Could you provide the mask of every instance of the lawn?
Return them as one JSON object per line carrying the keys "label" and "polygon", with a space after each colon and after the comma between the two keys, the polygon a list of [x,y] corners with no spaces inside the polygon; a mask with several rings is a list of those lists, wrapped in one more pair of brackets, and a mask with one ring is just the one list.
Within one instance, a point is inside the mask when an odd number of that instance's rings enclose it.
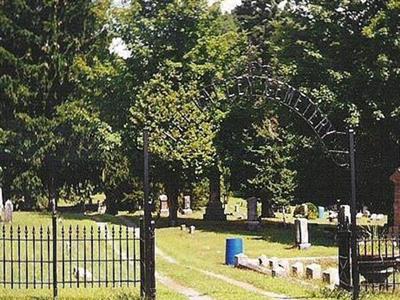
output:
{"label": "lawn", "polygon": [[[334,242],[334,231],[326,229],[326,226],[310,226],[310,235],[313,246],[304,252],[293,248],[294,232],[292,227],[273,222],[266,224],[258,231],[249,231],[240,216],[231,215],[228,222],[205,222],[201,220],[202,211],[198,211],[188,216],[181,216],[180,223],[196,226],[195,234],[191,235],[177,227],[170,228],[166,227],[167,219],[163,217],[157,221],[156,240],[157,246],[166,255],[176,260],[174,264],[158,255],[156,264],[157,272],[186,287],[194,289],[203,295],[209,295],[214,299],[266,299],[262,295],[233,285],[212,276],[209,272],[242,282],[267,291],[287,295],[291,297],[333,299],[346,297],[324,289],[320,281],[308,281],[289,278],[274,278],[251,271],[238,269],[224,265],[225,253],[225,239],[231,237],[243,237],[245,253],[250,257],[254,258],[263,254],[269,257],[287,258],[300,256],[304,257],[317,256],[321,257],[337,255],[337,248]],[[139,288],[130,287],[108,288],[102,287],[74,288],[60,288],[60,299],[139,299]],[[115,226],[117,234],[119,225],[126,223],[123,218],[105,215],[61,214],[58,224],[59,228],[80,227],[86,226],[89,233],[92,225],[96,233],[97,226],[96,222],[105,222]],[[16,212],[14,215],[13,228],[26,226],[45,227],[51,224],[51,217],[48,213]],[[8,289],[0,288],[0,299],[50,299],[52,293],[50,289]],[[187,299],[158,282],[157,287],[158,299]],[[368,299],[398,299],[396,295],[368,295]],[[82,255],[85,248],[81,243],[73,245],[72,262],[78,257],[73,253],[78,249]],[[122,254],[114,251],[104,243],[100,251],[107,251],[110,257]],[[132,215],[126,213],[122,215],[137,224],[138,220],[138,214]],[[233,208],[235,203],[230,202],[227,206],[228,211]],[[93,274],[99,274],[98,266],[94,265]],[[94,259],[99,254],[94,247]],[[246,209],[244,204],[240,209],[240,213]],[[107,276],[113,276],[109,268]],[[122,241],[121,248],[127,246]],[[58,245],[59,253],[63,247]],[[63,276],[60,269],[58,277]],[[14,266],[16,276],[18,268]],[[65,271],[69,275],[68,265]],[[80,229],[79,238],[83,234]],[[6,231],[11,226],[6,225]],[[86,253],[91,253],[89,247]],[[101,267],[104,273],[104,263]],[[21,275],[25,274],[22,269]]]}

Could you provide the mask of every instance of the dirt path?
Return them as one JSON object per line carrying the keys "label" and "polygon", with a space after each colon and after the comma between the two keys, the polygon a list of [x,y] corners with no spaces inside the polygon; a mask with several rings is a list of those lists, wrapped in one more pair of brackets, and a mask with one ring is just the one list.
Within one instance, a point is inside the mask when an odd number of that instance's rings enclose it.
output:
{"label": "dirt path", "polygon": [[[185,296],[190,300],[211,300],[214,299],[206,295],[202,294],[194,289],[187,287],[160,273],[156,271],[156,279],[162,284],[175,292]],[[171,264],[177,264],[177,261],[171,257],[168,256],[158,248],[156,246],[155,250],[157,256],[162,258],[166,261]],[[136,225],[127,218],[121,216],[120,218],[125,222],[127,226],[136,227]]]}

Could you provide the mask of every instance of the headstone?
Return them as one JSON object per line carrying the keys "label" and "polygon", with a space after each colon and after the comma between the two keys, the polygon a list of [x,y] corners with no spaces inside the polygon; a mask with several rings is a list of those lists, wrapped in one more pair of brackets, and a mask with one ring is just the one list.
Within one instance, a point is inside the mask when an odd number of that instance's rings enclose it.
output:
{"label": "headstone", "polygon": [[183,223],[180,227],[181,230],[184,231],[186,230],[186,225],[184,224]]}
{"label": "headstone", "polygon": [[269,262],[268,256],[267,258],[265,255],[261,255],[258,259],[259,265],[264,266],[268,266]]}
{"label": "headstone", "polygon": [[163,194],[159,196],[160,202],[160,208],[161,206],[160,213],[163,214],[169,214],[168,198],[167,195]]}
{"label": "headstone", "polygon": [[301,262],[296,262],[291,266],[291,270],[292,276],[297,277],[303,277],[304,273],[304,264]]}
{"label": "headstone", "polygon": [[322,281],[330,285],[334,285],[339,283],[339,277],[338,270],[335,268],[330,268],[322,272]]}
{"label": "headstone", "polygon": [[191,203],[191,199],[189,195],[185,195],[187,196],[184,196],[184,203],[183,214],[192,214]]}
{"label": "headstone", "polygon": [[278,267],[273,268],[271,273],[272,277],[286,277],[287,275],[287,273],[285,269],[280,266],[276,266]]}
{"label": "headstone", "polygon": [[290,265],[288,260],[280,260],[278,264],[280,267],[284,269],[287,274],[289,274],[290,270]]}
{"label": "headstone", "polygon": [[308,265],[306,268],[306,278],[309,279],[321,279],[321,266],[318,264],[313,263],[313,264]]}
{"label": "headstone", "polygon": [[10,199],[5,202],[4,215],[4,221],[7,222],[12,222],[13,216],[13,205]]}
{"label": "headstone", "polygon": [[238,266],[246,264],[248,260],[248,258],[245,254],[241,253],[236,255],[235,256],[235,266]]}
{"label": "headstone", "polygon": [[348,222],[350,225],[351,221],[351,217],[350,206],[348,205],[341,205],[339,211],[338,217],[338,221],[343,224]]}
{"label": "headstone", "polygon": [[303,216],[306,217],[308,216],[308,205],[304,203],[304,204],[301,205],[302,207]]}
{"label": "headstone", "polygon": [[259,224],[257,212],[257,205],[258,199],[255,197],[251,197],[247,199],[247,221],[248,229],[251,230],[255,229],[257,228]]}
{"label": "headstone", "polygon": [[365,204],[362,208],[362,212],[364,216],[367,212],[370,212],[368,210],[368,206],[365,206]]}
{"label": "headstone", "polygon": [[338,218],[338,213],[334,211],[329,211],[328,214],[328,218],[330,222],[332,222],[336,219]]}
{"label": "headstone", "polygon": [[189,227],[189,232],[190,234],[194,234],[195,232],[195,225],[194,227],[193,225]]}
{"label": "headstone", "polygon": [[278,259],[275,257],[271,257],[273,258],[269,258],[268,263],[269,268],[272,269],[278,266]]}
{"label": "headstone", "polygon": [[307,219],[303,218],[299,218],[295,220],[295,236],[296,238],[295,243],[298,248],[302,250],[303,249],[308,249],[311,245],[309,242],[308,227],[308,223]]}
{"label": "headstone", "polygon": [[318,207],[318,218],[320,219],[324,219],[325,217],[325,207],[319,206]]}

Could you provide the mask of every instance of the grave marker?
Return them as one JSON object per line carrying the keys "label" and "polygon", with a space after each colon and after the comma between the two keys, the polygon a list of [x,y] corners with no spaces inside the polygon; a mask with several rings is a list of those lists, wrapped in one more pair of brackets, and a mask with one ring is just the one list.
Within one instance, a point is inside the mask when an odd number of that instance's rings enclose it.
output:
{"label": "grave marker", "polygon": [[296,239],[295,242],[296,246],[301,250],[304,249],[308,249],[311,245],[309,242],[308,227],[308,223],[307,219],[303,218],[299,218],[295,220],[295,235]]}

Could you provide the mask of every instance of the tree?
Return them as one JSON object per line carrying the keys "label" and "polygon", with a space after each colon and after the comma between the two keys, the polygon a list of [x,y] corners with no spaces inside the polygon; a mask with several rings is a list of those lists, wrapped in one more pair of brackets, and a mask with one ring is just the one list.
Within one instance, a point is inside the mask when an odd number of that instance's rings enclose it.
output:
{"label": "tree", "polygon": [[[351,126],[357,129],[357,154],[359,181],[359,197],[363,203],[372,206],[378,210],[391,208],[391,187],[387,177],[398,163],[399,135],[399,121],[398,108],[400,103],[397,96],[399,92],[399,54],[398,41],[399,1],[331,1],[307,0],[289,4],[279,17],[269,23],[272,28],[269,46],[260,55],[270,58],[269,62],[277,74],[316,100],[337,126],[344,128]],[[324,183],[324,193],[320,196],[333,200],[332,195],[337,192],[339,186],[344,187],[343,176],[333,174],[332,168],[328,168],[324,157],[313,152],[314,159],[306,170],[304,165],[299,172],[301,180],[300,186],[311,182],[316,173],[327,177],[325,184],[322,179],[317,184]],[[308,189],[321,190],[321,186],[313,185]]]}
{"label": "tree", "polygon": [[63,188],[71,188],[78,183],[91,182],[98,186],[101,170],[101,162],[106,152],[111,151],[118,143],[118,136],[114,135],[108,125],[99,119],[98,112],[85,101],[83,90],[78,87],[81,61],[95,59],[94,52],[108,44],[104,25],[106,12],[110,1],[95,1],[81,0],[67,3],[63,1],[33,1],[17,0],[2,2],[0,16],[1,23],[0,62],[2,73],[0,79],[1,90],[0,151],[3,155],[3,165],[2,182],[9,194],[17,198],[25,195],[25,208],[32,208],[40,198],[53,197]]}
{"label": "tree", "polygon": [[[155,168],[153,172],[155,180],[164,183],[170,203],[170,218],[171,224],[176,221],[179,193],[193,182],[198,181],[206,175],[216,153],[213,141],[215,130],[213,126],[215,117],[201,110],[195,100],[199,95],[201,87],[211,82],[211,78],[220,78],[231,73],[237,68],[245,42],[232,19],[221,14],[218,6],[208,7],[207,1],[186,0],[182,1],[173,0],[169,1],[132,1],[129,9],[121,9],[117,12],[119,17],[116,31],[125,42],[132,55],[126,61],[126,68],[123,76],[130,79],[129,86],[120,101],[130,107],[129,119],[124,126],[123,132],[140,132],[145,126],[150,127],[152,144],[151,149]],[[120,117],[125,120],[127,116]]]}

